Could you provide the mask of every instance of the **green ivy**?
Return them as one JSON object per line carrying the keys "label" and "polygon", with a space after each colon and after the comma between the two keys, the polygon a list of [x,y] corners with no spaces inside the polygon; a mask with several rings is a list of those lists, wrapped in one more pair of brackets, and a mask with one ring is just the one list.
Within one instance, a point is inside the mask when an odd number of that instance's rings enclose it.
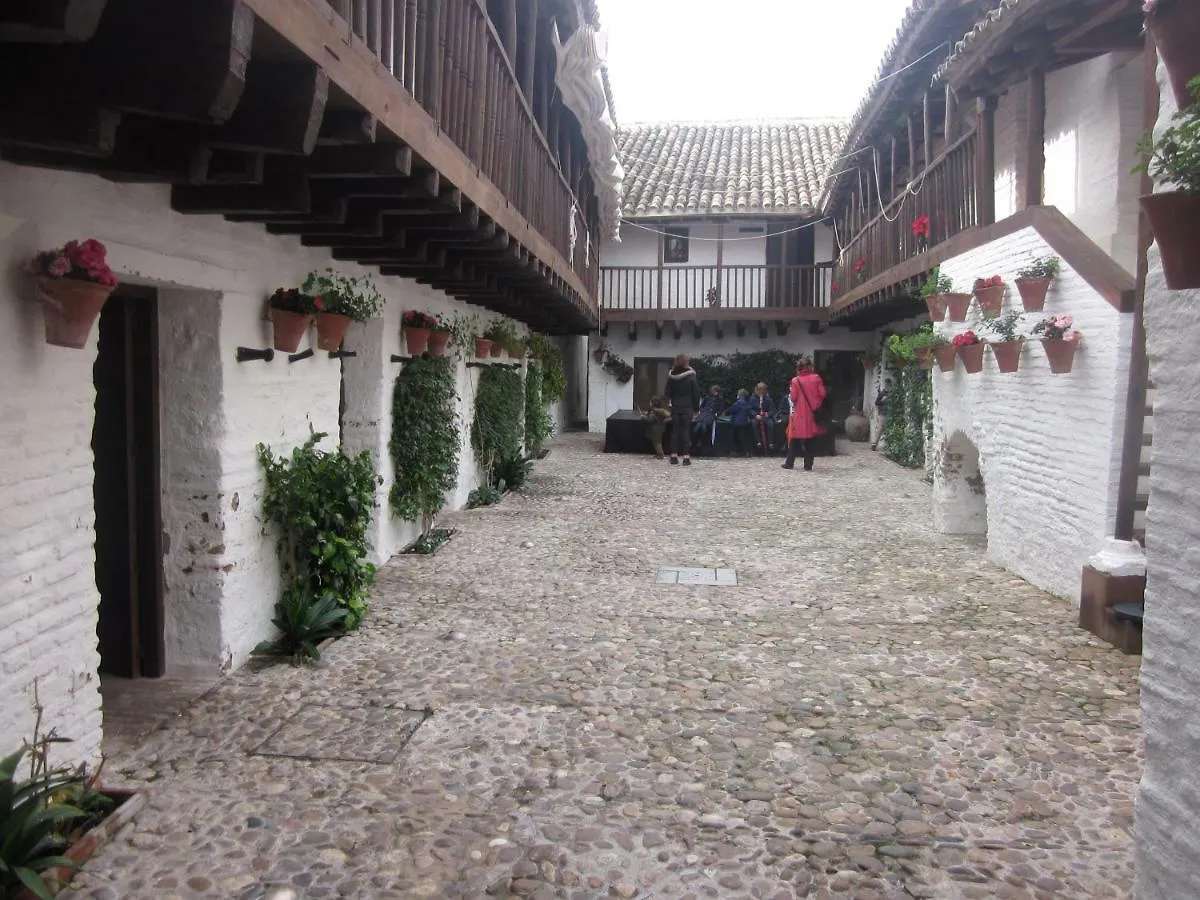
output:
{"label": "green ivy", "polygon": [[277,618],[285,622],[296,620],[299,608],[326,604],[333,599],[342,610],[342,624],[345,629],[355,629],[365,614],[369,588],[376,570],[366,559],[369,551],[367,532],[371,517],[377,478],[368,452],[350,458],[340,450],[333,452],[320,451],[316,446],[326,435],[317,432],[288,456],[275,458],[268,445],[259,444],[256,450],[267,477],[263,513],[281,529],[277,549],[284,581],[283,596],[276,606]]}
{"label": "green ivy", "polygon": [[885,444],[887,457],[908,468],[920,468],[926,466],[925,447],[932,428],[932,388],[931,373],[914,365],[907,365],[893,370],[890,374],[886,393],[885,418]]}
{"label": "green ivy", "polygon": [[541,400],[548,404],[558,402],[566,395],[567,383],[563,353],[560,347],[548,336],[538,333],[532,333],[527,342],[532,358],[539,362],[541,371]]}
{"label": "green ivy", "polygon": [[785,394],[795,373],[796,354],[780,350],[768,350],[751,353],[736,353],[726,356],[705,356],[693,359],[692,366],[696,370],[702,394],[706,396],[713,385],[721,386],[724,396],[732,401],[737,389],[744,388],[752,392],[758,382],[767,383],[769,392],[777,402]]}
{"label": "green ivy", "polygon": [[539,456],[546,442],[553,434],[554,426],[543,399],[543,374],[540,364],[530,361],[525,379],[524,409],[525,413],[525,451],[531,456]]}
{"label": "green ivy", "polygon": [[522,413],[523,395],[522,377],[519,370],[498,366],[489,366],[481,369],[478,389],[476,395],[471,438],[476,457],[489,473],[503,461],[520,457],[525,424]]}
{"label": "green ivy", "polygon": [[393,387],[392,432],[389,447],[394,469],[394,479],[389,498],[392,511],[401,519],[421,522],[424,530],[427,521],[443,508],[445,495],[457,482],[459,445],[458,422],[455,406],[457,400],[451,358],[422,356],[406,362]]}

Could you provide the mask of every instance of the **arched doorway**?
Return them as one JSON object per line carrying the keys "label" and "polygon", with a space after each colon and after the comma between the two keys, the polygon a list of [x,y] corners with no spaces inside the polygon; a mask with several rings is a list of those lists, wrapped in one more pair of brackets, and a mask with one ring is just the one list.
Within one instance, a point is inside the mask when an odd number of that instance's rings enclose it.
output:
{"label": "arched doorway", "polygon": [[949,534],[987,534],[987,509],[985,484],[981,469],[979,450],[962,431],[956,431],[939,449],[934,469],[934,524],[939,531]]}

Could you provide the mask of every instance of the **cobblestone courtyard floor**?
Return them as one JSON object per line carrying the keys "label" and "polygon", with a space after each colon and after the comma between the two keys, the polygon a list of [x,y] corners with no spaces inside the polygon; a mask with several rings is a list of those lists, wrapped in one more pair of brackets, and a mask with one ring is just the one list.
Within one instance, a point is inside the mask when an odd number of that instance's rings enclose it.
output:
{"label": "cobblestone courtyard floor", "polygon": [[[1136,664],[1075,627],[1075,610],[984,561],[982,541],[933,533],[927,484],[859,446],[805,474],[766,460],[699,462],[689,470],[642,458],[603,456],[595,436],[560,438],[526,490],[493,508],[444,517],[459,533],[434,558],[403,556],[381,571],[366,626],[329,649],[325,668],[236,672],[106,770],[149,788],[149,802],[132,827],[88,866],[66,898],[262,898],[265,885],[284,885],[295,898],[972,898],[1131,897],[1133,796],[1141,769]],[[737,587],[656,583],[659,566],[735,569]]]}

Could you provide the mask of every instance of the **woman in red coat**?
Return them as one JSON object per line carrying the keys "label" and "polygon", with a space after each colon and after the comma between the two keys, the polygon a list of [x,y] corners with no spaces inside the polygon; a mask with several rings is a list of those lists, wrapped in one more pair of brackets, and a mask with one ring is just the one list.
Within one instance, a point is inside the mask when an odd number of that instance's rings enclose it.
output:
{"label": "woman in red coat", "polygon": [[813,370],[812,361],[805,356],[797,361],[796,374],[790,384],[790,395],[792,411],[788,427],[788,450],[786,460],[782,467],[786,469],[793,469],[797,454],[802,455],[804,471],[811,471],[813,467],[813,439],[824,433],[825,429],[816,422],[815,413],[825,400],[826,389],[819,375]]}

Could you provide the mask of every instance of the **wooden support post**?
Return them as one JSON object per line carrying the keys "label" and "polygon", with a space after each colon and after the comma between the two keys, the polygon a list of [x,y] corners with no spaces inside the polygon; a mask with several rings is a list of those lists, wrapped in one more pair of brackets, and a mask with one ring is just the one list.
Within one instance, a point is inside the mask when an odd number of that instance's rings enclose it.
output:
{"label": "wooden support post", "polygon": [[923,118],[924,166],[927,170],[933,160],[933,141],[931,99],[930,92],[926,91],[923,96],[923,105],[922,112]]}
{"label": "wooden support post", "polygon": [[977,195],[978,225],[989,225],[995,223],[995,132],[994,123],[996,104],[996,97],[981,97],[977,102],[977,137],[976,191]]}
{"label": "wooden support post", "polygon": [[894,135],[890,143],[889,180],[889,202],[897,196],[896,180],[897,162],[897,141]]}
{"label": "wooden support post", "polygon": [[519,41],[517,51],[519,59],[517,75],[520,88],[531,108],[533,104],[533,90],[535,69],[538,25],[537,26],[538,5],[537,0],[526,0],[521,6],[524,12],[523,32]]}
{"label": "wooden support post", "polygon": [[501,32],[504,50],[510,62],[515,72],[517,61],[518,26],[517,7],[517,0],[505,0],[501,18],[502,28]]}
{"label": "wooden support post", "polygon": [[945,88],[945,106],[944,129],[945,143],[947,147],[952,143],[956,136],[956,126],[957,122],[956,109],[956,96],[948,83]]}
{"label": "wooden support post", "polygon": [[906,118],[908,149],[908,153],[907,182],[911,183],[914,179],[918,172],[916,165],[916,160],[915,129],[912,115],[910,113]]}
{"label": "wooden support post", "polygon": [[1022,170],[1018,185],[1020,193],[1019,204],[1021,209],[1041,204],[1043,200],[1045,159],[1044,153],[1045,133],[1045,77],[1040,69],[1031,73],[1027,83],[1026,145],[1024,149]]}

